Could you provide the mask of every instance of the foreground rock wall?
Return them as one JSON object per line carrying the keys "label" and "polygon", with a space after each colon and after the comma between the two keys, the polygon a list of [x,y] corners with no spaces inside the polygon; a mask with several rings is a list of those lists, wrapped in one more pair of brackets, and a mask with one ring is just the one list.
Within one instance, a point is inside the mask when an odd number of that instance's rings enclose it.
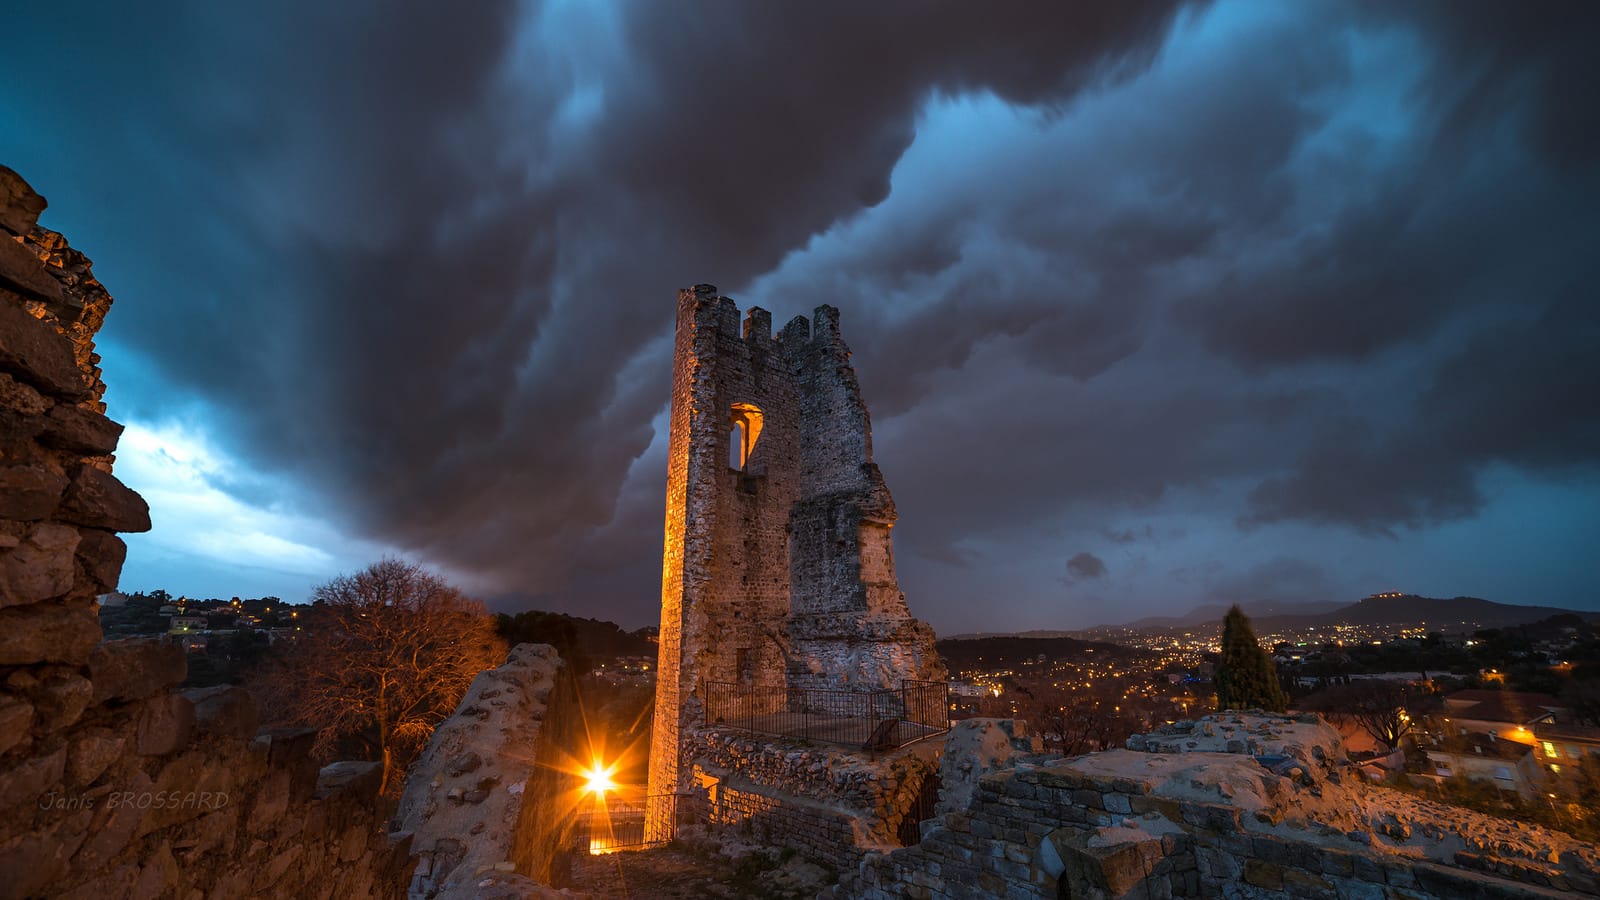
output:
{"label": "foreground rock wall", "polygon": [[967,808],[943,815],[917,847],[869,857],[841,892],[855,897],[975,897],[1524,898],[1600,893],[1600,850],[1563,834],[1418,800],[1408,795],[1366,785],[1347,767],[1338,733],[1315,717],[1219,716],[1130,740],[1130,748],[984,774]]}
{"label": "foreground rock wall", "polygon": [[563,666],[557,672],[544,707],[537,742],[518,751],[537,762],[526,783],[516,834],[514,862],[518,873],[542,884],[565,887],[570,880],[573,854],[588,850],[577,846],[577,813],[593,799],[583,792],[584,779],[577,773],[593,761],[579,758],[592,743],[576,677],[571,668]]}
{"label": "foreground rock wall", "polygon": [[547,705],[562,664],[554,649],[547,645],[522,644],[512,649],[504,665],[479,673],[453,715],[436,728],[424,753],[410,768],[396,818],[400,829],[412,833],[417,864],[408,894],[413,898],[472,896],[477,880],[487,873],[515,871],[518,826],[526,790],[536,772],[534,747],[538,745]]}
{"label": "foreground rock wall", "polygon": [[0,166],[0,898],[218,898],[395,897],[405,884],[409,839],[389,837],[376,810],[377,764],[340,762],[319,771],[310,754],[314,735],[310,730],[257,732],[257,710],[248,693],[229,687],[174,693],[187,672],[182,649],[156,641],[101,642],[95,597],[116,587],[126,549],[116,533],[150,529],[145,501],[110,474],[121,426],[105,417],[94,336],[112,302],[83,256],[35,221],[46,203],[15,172]]}

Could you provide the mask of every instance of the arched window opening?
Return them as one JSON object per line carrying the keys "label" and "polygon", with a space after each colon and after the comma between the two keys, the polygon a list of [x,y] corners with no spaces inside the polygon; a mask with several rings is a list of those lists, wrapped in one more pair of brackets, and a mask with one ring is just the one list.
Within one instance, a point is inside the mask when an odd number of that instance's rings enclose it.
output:
{"label": "arched window opening", "polygon": [[747,403],[737,403],[732,405],[729,453],[729,463],[731,467],[743,471],[746,467],[752,453],[759,439],[762,428],[762,412],[757,406]]}

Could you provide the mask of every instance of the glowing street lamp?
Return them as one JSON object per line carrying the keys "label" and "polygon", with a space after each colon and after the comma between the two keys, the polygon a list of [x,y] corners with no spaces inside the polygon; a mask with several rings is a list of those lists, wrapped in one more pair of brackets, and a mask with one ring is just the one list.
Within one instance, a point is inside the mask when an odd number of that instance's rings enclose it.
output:
{"label": "glowing street lamp", "polygon": [[617,786],[612,778],[616,767],[603,768],[597,760],[592,767],[583,773],[585,778],[585,791],[602,797],[607,793],[615,790]]}

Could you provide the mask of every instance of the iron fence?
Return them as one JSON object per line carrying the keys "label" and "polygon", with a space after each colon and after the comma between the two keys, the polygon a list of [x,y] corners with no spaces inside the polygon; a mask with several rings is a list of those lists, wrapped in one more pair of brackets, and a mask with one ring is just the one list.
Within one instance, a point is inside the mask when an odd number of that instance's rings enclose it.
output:
{"label": "iron fence", "polygon": [[940,681],[903,680],[900,688],[874,691],[843,691],[780,686],[773,687],[717,682],[703,684],[707,723],[756,733],[855,746],[874,752],[896,748],[949,731],[948,683]]}
{"label": "iron fence", "polygon": [[669,841],[681,825],[703,822],[707,819],[703,802],[691,795],[663,794],[627,799],[610,797],[579,813],[573,841],[579,852],[594,855],[657,845]]}

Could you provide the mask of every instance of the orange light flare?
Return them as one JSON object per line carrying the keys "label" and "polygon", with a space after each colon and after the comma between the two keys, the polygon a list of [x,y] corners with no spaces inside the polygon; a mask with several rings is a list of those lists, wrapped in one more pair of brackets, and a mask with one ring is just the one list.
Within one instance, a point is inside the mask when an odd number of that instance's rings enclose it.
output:
{"label": "orange light flare", "polygon": [[591,767],[583,772],[585,783],[584,790],[600,797],[617,789],[617,785],[613,779],[618,766],[614,764],[605,768],[599,759],[595,759]]}

